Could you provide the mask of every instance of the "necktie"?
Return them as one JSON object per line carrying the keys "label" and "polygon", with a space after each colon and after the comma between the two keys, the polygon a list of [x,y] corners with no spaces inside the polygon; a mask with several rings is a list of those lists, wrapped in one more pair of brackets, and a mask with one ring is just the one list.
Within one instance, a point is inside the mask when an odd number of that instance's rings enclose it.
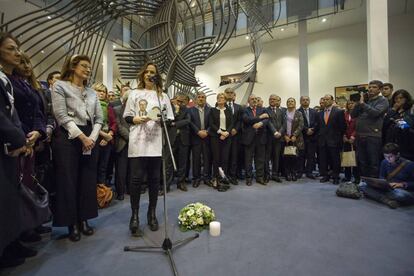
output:
{"label": "necktie", "polygon": [[231,102],[229,102],[229,105],[232,112],[232,114],[234,114],[234,110],[233,103]]}
{"label": "necktie", "polygon": [[309,126],[309,109],[305,109],[305,114],[308,126]]}
{"label": "necktie", "polygon": [[325,112],[324,119],[326,126],[328,124],[329,116],[329,109],[326,109]]}
{"label": "necktie", "polygon": [[252,111],[255,118],[256,116],[256,108],[253,108]]}
{"label": "necktie", "polygon": [[276,109],[277,108],[273,107],[272,108],[273,113],[276,113]]}

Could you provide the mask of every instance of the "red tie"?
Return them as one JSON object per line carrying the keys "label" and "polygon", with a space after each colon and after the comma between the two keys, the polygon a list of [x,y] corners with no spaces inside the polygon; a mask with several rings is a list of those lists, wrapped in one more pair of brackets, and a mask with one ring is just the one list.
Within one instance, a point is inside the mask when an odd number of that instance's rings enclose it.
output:
{"label": "red tie", "polygon": [[252,111],[255,118],[256,116],[256,108],[253,108]]}

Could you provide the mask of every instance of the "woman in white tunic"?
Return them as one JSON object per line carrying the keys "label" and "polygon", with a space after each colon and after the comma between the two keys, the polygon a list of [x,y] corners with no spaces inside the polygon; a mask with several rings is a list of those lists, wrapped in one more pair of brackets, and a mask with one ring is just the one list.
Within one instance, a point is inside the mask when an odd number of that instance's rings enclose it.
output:
{"label": "woman in white tunic", "polygon": [[127,122],[131,124],[129,138],[128,158],[130,158],[131,177],[130,182],[130,195],[132,214],[129,227],[132,235],[137,234],[139,227],[139,205],[141,188],[146,174],[149,191],[149,205],[147,214],[148,224],[153,232],[158,230],[158,222],[156,216],[156,209],[160,179],[162,160],[161,162],[162,150],[162,130],[159,118],[155,118],[154,114],[154,110],[165,109],[167,118],[173,120],[174,116],[168,95],[162,92],[162,83],[157,66],[153,63],[147,63],[138,74],[138,88],[130,92],[124,113],[124,117]]}

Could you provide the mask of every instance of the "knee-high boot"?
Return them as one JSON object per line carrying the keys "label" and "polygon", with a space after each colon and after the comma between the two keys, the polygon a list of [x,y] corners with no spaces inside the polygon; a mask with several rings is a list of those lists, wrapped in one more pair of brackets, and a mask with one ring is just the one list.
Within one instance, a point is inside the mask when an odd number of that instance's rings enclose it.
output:
{"label": "knee-high boot", "polygon": [[159,227],[157,218],[156,217],[156,211],[157,199],[158,195],[150,195],[150,200],[147,215],[147,221],[151,231],[157,231]]}
{"label": "knee-high boot", "polygon": [[139,209],[137,208],[133,208],[132,211],[131,220],[130,218],[129,228],[131,232],[132,236],[133,235],[137,234],[139,227]]}

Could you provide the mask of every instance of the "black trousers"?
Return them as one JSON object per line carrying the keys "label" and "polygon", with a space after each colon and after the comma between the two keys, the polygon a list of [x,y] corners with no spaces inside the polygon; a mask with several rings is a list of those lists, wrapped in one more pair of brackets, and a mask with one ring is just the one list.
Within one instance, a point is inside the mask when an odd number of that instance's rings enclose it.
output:
{"label": "black trousers", "polygon": [[357,153],[357,160],[361,175],[371,177],[379,177],[379,166],[381,158],[381,146],[382,146],[380,137],[357,137],[356,141],[356,145],[358,149]]}
{"label": "black trousers", "polygon": [[[56,180],[56,190],[55,201],[53,205],[53,226],[66,226],[73,225],[81,221],[87,220],[98,216],[96,187],[97,183],[97,150],[96,145],[92,150],[90,155],[84,155],[82,151],[82,142],[78,139],[68,139],[68,132],[61,127],[55,130],[52,142],[53,156]],[[82,130],[85,135],[89,135],[92,129],[90,125],[86,126],[77,126]]]}
{"label": "black trousers", "polygon": [[186,174],[186,171],[188,160],[189,145],[184,145],[179,137],[176,138],[173,148],[174,156],[174,157],[176,161],[177,169],[176,175],[178,179],[178,183],[183,182],[184,182]]}
{"label": "black trousers", "polygon": [[129,179],[130,175],[129,170],[128,146],[125,146],[120,152],[116,153],[115,172],[116,180],[115,178],[115,183],[116,191],[118,195],[124,195],[127,187],[130,188],[126,185],[129,185]]}
{"label": "black trousers", "polygon": [[[273,136],[272,138],[268,138],[268,141],[266,145],[265,154],[265,160],[264,173],[266,177],[276,177],[278,176],[280,160],[281,150],[282,146],[281,141],[280,139],[275,139]],[[270,171],[270,164],[271,162],[271,167],[272,169]]]}
{"label": "black trousers", "polygon": [[338,179],[341,167],[340,164],[341,164],[340,159],[340,148],[338,147],[330,147],[325,144],[321,145],[320,143],[319,148],[319,152],[320,172],[321,176],[328,177],[328,165],[332,170],[332,178],[334,179]]}
{"label": "black trousers", "polygon": [[212,136],[210,141],[211,141],[212,152],[213,158],[213,174],[214,178],[219,176],[219,171],[218,169],[220,166],[223,170],[226,176],[228,175],[228,163],[229,157],[230,143],[230,139],[220,140],[219,137],[213,136]]}
{"label": "black trousers", "polygon": [[[202,140],[199,144],[192,145],[192,170],[193,180],[199,180],[202,178],[206,180],[211,179],[211,162],[210,143],[210,139],[207,138]],[[201,167],[203,167],[203,173],[201,173]]]}
{"label": "black trousers", "polygon": [[300,173],[311,174],[315,168],[316,161],[317,141],[315,140],[308,139],[304,138],[305,146],[303,154],[299,155],[299,162],[300,166],[299,171]]}
{"label": "black trousers", "polygon": [[240,140],[240,136],[241,135],[237,134],[236,135],[230,138],[230,155],[228,168],[229,172],[229,176],[232,178],[236,178],[239,170],[240,172],[243,166],[240,166],[240,159],[241,155],[239,154],[241,145]]}
{"label": "black trousers", "polygon": [[256,172],[256,178],[260,177],[264,177],[264,173],[265,153],[265,144],[260,144],[262,143],[258,140],[260,139],[255,139],[250,145],[246,145],[245,148],[245,162],[246,178],[251,179],[252,177],[253,159],[254,161]]}
{"label": "black trousers", "polygon": [[112,149],[112,145],[110,144],[105,145],[107,146],[103,146],[99,145],[99,144],[102,139],[98,139],[95,147],[97,148],[98,156],[98,166],[97,183],[100,184],[109,184],[111,183],[106,183],[107,181],[107,175],[108,165]]}
{"label": "black trousers", "polygon": [[148,209],[155,208],[157,204],[158,192],[160,183],[161,169],[162,160],[161,157],[137,157],[135,158],[129,158],[130,166],[131,177],[130,186],[130,200],[132,209],[139,209],[140,198],[141,192],[141,188],[146,178],[149,190],[149,204]]}

